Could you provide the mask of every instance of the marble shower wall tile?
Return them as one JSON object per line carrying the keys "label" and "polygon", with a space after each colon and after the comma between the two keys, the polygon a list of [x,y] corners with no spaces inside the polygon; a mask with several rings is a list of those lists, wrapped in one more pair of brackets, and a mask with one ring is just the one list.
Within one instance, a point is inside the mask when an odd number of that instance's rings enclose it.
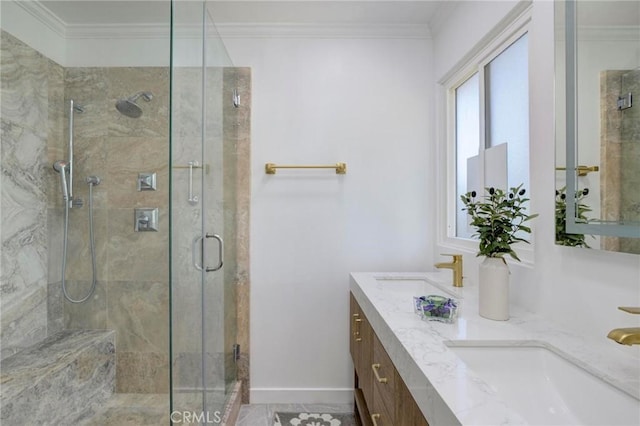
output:
{"label": "marble shower wall tile", "polygon": [[[108,158],[105,176],[105,183],[108,183],[108,202],[109,206],[126,207],[140,207],[155,206],[168,208],[169,160],[168,139],[164,137],[118,137],[109,140],[106,147]],[[137,191],[137,179],[140,172],[156,173],[157,191]]]}
{"label": "marble shower wall tile", "polygon": [[159,213],[159,232],[134,232],[134,208],[113,208],[108,210],[108,233],[109,237],[107,250],[108,254],[109,281],[147,281],[168,282],[169,263],[168,244],[168,215],[167,208],[160,208]]}
{"label": "marble shower wall tile", "polygon": [[248,403],[249,399],[250,377],[250,291],[250,260],[249,256],[250,238],[251,162],[251,138],[251,68],[225,68],[224,83],[225,97],[229,97],[233,88],[237,87],[241,100],[239,108],[233,108],[225,103],[224,116],[225,149],[224,154],[225,162],[234,162],[233,174],[224,178],[235,182],[225,183],[225,187],[230,186],[235,187],[235,214],[233,218],[235,235],[231,236],[235,246],[235,279],[231,280],[235,287],[235,291],[226,293],[226,303],[235,305],[237,336],[237,342],[241,348],[240,358],[237,362],[237,379],[242,381],[241,398],[243,403]]}
{"label": "marble shower wall tile", "polygon": [[[623,110],[621,124],[622,144],[621,148],[623,152],[621,163],[622,182],[620,189],[622,200],[621,204],[622,220],[640,222],[640,188],[640,174],[637,169],[640,162],[640,109],[636,108]],[[640,92],[640,70],[636,69],[625,73],[622,77],[622,93],[631,93],[637,97]],[[640,254],[640,239],[634,238],[620,238],[620,249],[625,252]]]}
{"label": "marble shower wall tile", "polygon": [[64,310],[61,284],[62,258],[62,241],[63,230],[62,228],[63,212],[61,208],[48,208],[47,213],[48,249],[47,255],[48,267],[48,285],[47,304],[48,308],[47,313],[47,334],[50,335],[58,332],[64,330]]}
{"label": "marble shower wall tile", "polygon": [[47,303],[47,333],[49,336],[62,331],[65,329],[64,318],[64,308],[61,282],[48,282]]}
{"label": "marble shower wall tile", "polygon": [[[3,208],[17,210],[46,208],[44,185],[44,176],[42,166],[45,156],[46,139],[21,123],[3,117],[1,121],[2,143],[2,154],[1,165],[3,172],[2,198]],[[2,103],[6,100],[3,96]]]}
{"label": "marble shower wall tile", "polygon": [[174,165],[183,164],[200,156],[198,150],[202,134],[202,114],[201,110],[203,97],[201,88],[202,70],[193,68],[179,68],[173,71],[172,88],[173,92],[172,107],[172,114],[174,122],[172,128],[172,154]]}
{"label": "marble shower wall tile", "polygon": [[[63,300],[65,329],[70,330],[114,330],[107,326],[107,286],[105,282],[98,280],[94,291],[88,300],[82,303],[71,303],[65,299]],[[67,280],[65,286],[70,297],[77,300],[86,297],[90,290],[92,285],[91,279],[87,280]],[[118,348],[116,340],[116,347]]]}
{"label": "marble shower wall tile", "polygon": [[[3,31],[1,44],[2,90],[2,170],[4,177],[2,187],[2,275],[0,285],[2,296],[2,315],[0,322],[4,356],[43,339],[48,331],[53,333],[62,329],[116,329],[124,353],[118,360],[122,388],[166,392],[168,388],[168,216],[168,138],[169,68],[63,68]],[[74,196],[84,199],[85,207],[71,210],[67,278],[68,291],[78,298],[90,288],[92,275],[89,243],[86,175],[98,175],[103,183],[94,188],[94,219],[98,272],[97,291],[86,304],[77,305],[62,300],[61,271],[63,208],[59,175],[51,169],[53,162],[67,158],[69,98],[86,110],[74,115],[75,169]],[[160,207],[162,231],[156,233],[133,233],[133,208],[139,206]],[[140,91],[152,91],[155,98],[149,103],[138,100],[144,115],[139,119],[126,118],[116,111],[115,102]],[[137,171],[157,172],[158,192],[136,192]],[[152,380],[129,371],[157,372]]]}
{"label": "marble shower wall tile", "polygon": [[116,393],[169,393],[169,361],[168,352],[126,352],[118,350],[117,356],[118,360],[116,367]]}
{"label": "marble shower wall tile", "polygon": [[[95,209],[106,209],[108,206],[108,194],[111,189],[107,178],[108,156],[107,146],[109,142],[107,137],[90,137],[82,138],[74,137],[74,174],[73,197],[80,198],[84,201],[84,207],[76,210],[86,212],[89,200],[89,185],[85,182],[88,176],[98,176],[101,180],[100,184],[92,188],[93,196],[93,204]],[[83,126],[82,120],[86,119],[89,112],[87,111],[81,114],[75,114],[75,128]]]}
{"label": "marble shower wall tile", "polygon": [[2,99],[1,114],[3,119],[18,123],[24,127],[30,129],[37,135],[42,138],[46,137],[48,114],[48,83],[47,72],[48,60],[38,52],[7,33],[2,31],[0,65],[2,76]]}
{"label": "marble shower wall tile", "polygon": [[[65,113],[64,128],[65,136],[68,135],[68,101],[72,99],[77,104],[85,108],[83,113],[74,115],[74,139],[79,142],[93,138],[103,138],[108,136],[108,121],[104,118],[109,115],[113,106],[108,104],[108,95],[112,84],[106,77],[106,68],[87,68],[66,68],[65,73]],[[81,150],[75,150],[77,154]]]}
{"label": "marble shower wall tile", "polygon": [[202,329],[202,322],[201,318],[202,306],[202,302],[200,296],[200,277],[196,276],[192,273],[192,279],[186,278],[172,281],[172,297],[173,309],[172,328],[173,336],[172,340],[174,357],[184,353],[199,352],[201,345],[201,340],[200,333]]}
{"label": "marble shower wall tile", "polygon": [[[153,67],[116,67],[105,69],[105,77],[110,83],[110,87],[106,97],[107,114],[104,118],[107,124],[109,137],[130,137],[163,138],[167,144],[164,148],[168,153],[168,145],[169,125],[168,121],[169,111],[169,68]],[[136,102],[143,112],[141,117],[134,119],[124,116],[116,110],[115,105],[118,100],[129,98],[140,92],[151,92],[154,96],[150,102],[146,102],[143,98],[139,98]]]}
{"label": "marble shower wall tile", "polygon": [[[117,336],[117,392],[168,392],[168,329],[169,325],[168,276],[168,175],[169,141],[168,136],[169,68],[144,68],[115,67],[111,68],[71,68],[66,70],[66,99],[73,99],[85,108],[85,113],[75,115],[75,157],[77,176],[82,183],[76,187],[75,194],[87,200],[88,188],[83,179],[89,175],[98,175],[103,181],[94,188],[95,232],[99,268],[97,292],[86,309],[65,302],[65,327],[114,329]],[[84,208],[72,212],[77,228],[70,237],[76,243],[69,249],[75,265],[67,271],[73,286],[86,285],[91,273],[88,249],[88,233],[86,212]],[[135,207],[159,207],[160,232],[138,233],[134,231],[134,211]],[[134,119],[120,114],[115,107],[117,100],[128,98],[141,91],[153,92],[151,103],[139,98],[137,102],[143,112],[140,118]],[[137,191],[138,172],[155,172],[157,176],[157,191]]]}
{"label": "marble shower wall tile", "polygon": [[[640,141],[640,111],[636,108],[631,108],[623,110],[621,121],[621,141],[624,143],[638,144]],[[626,71],[621,75],[620,84],[620,95],[626,95],[627,93],[631,93],[633,97],[637,97],[637,94],[640,89],[640,72],[639,68],[634,70]]]}
{"label": "marble shower wall tile", "polygon": [[[202,386],[202,352],[195,350],[192,352],[174,352],[173,361],[174,386],[179,390],[184,389],[194,389]],[[207,386],[212,389],[221,387],[224,382],[225,362],[225,355],[222,353],[205,353],[205,362],[204,379]]]}
{"label": "marble shower wall tile", "polygon": [[64,68],[53,61],[48,60],[48,119],[47,142],[47,156],[44,166],[46,183],[45,190],[47,194],[48,207],[63,207],[62,196],[60,185],[59,174],[53,170],[52,166],[56,161],[65,159],[67,142],[64,131],[65,106],[64,89]]}
{"label": "marble shower wall tile", "polygon": [[[601,217],[609,221],[640,221],[640,196],[637,189],[640,184],[640,175],[637,171],[637,166],[640,162],[640,114],[640,110],[634,107],[621,111],[617,109],[617,97],[627,93],[640,94],[640,70],[603,70],[600,75],[601,133],[600,157]],[[616,237],[601,237],[601,248],[608,250],[640,254],[640,240],[636,239]]]}
{"label": "marble shower wall tile", "polygon": [[2,186],[0,190],[1,217],[0,232],[1,255],[0,262],[0,338],[2,342],[2,358],[43,339],[47,332],[47,219],[43,164],[46,158],[49,82],[48,59],[2,30],[0,37],[1,134],[0,157],[0,172],[2,176]]}
{"label": "marble shower wall tile", "polygon": [[[91,280],[93,275],[89,227],[89,211],[88,207],[69,209],[69,223],[67,248],[68,252],[67,259],[66,280]],[[108,209],[93,209],[93,226],[95,246],[97,280],[106,280],[108,276],[107,242],[110,237],[108,231]],[[63,220],[64,212],[53,226],[58,227],[61,234],[59,240],[51,241],[52,250],[60,251],[59,261],[62,257],[63,237]]]}
{"label": "marble shower wall tile", "polygon": [[108,292],[108,317],[107,328],[118,330],[116,343],[119,351],[128,352],[149,352],[168,353],[169,347],[168,311],[169,295],[168,282],[136,282],[126,281],[122,282],[110,281]]}

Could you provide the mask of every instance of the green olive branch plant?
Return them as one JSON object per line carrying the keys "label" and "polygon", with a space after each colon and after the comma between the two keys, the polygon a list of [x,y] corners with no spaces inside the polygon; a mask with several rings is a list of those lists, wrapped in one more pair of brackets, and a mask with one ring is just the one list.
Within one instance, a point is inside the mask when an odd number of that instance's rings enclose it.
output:
{"label": "green olive branch plant", "polygon": [[526,192],[521,183],[519,186],[510,188],[508,192],[497,188],[485,188],[486,193],[480,200],[476,200],[477,192],[472,191],[460,196],[465,207],[461,210],[466,210],[471,219],[470,225],[476,228],[476,233],[471,236],[479,238],[479,251],[476,256],[496,257],[502,258],[506,253],[516,260],[521,261],[511,246],[518,242],[530,243],[527,239],[522,237],[523,233],[530,234],[531,228],[524,224],[539,215],[537,214],[527,214],[526,203],[530,200],[524,196]]}
{"label": "green olive branch plant", "polygon": [[[570,234],[566,232],[566,186],[556,191],[555,210],[555,238],[556,244],[566,246],[574,247],[591,248],[586,241],[586,234]],[[582,201],[589,193],[589,189],[585,188],[575,193],[576,211],[576,217],[580,222],[588,223],[589,219],[585,214],[593,210]],[[591,234],[590,238],[595,238]]]}

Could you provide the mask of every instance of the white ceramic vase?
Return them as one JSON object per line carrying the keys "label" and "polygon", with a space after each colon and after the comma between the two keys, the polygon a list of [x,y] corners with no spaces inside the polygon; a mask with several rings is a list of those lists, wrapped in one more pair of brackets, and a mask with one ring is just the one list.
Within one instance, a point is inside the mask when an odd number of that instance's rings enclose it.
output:
{"label": "white ceramic vase", "polygon": [[500,257],[486,257],[479,267],[479,313],[482,317],[493,320],[499,320],[504,321],[509,319],[509,276],[510,272],[504,259]]}

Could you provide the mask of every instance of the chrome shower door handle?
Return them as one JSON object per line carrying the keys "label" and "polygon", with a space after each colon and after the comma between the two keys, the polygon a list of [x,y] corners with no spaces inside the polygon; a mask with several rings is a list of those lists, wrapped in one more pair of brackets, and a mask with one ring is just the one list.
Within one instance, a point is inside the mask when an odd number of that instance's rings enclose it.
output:
{"label": "chrome shower door handle", "polygon": [[[192,256],[193,266],[194,266],[196,270],[201,271],[203,270],[202,266],[203,248],[203,241],[204,241],[202,236],[197,236],[193,239],[192,246]],[[198,242],[200,242],[200,263],[198,263],[198,259],[196,257],[196,253]]]}
{"label": "chrome shower door handle", "polygon": [[218,264],[214,267],[206,267],[205,270],[207,272],[211,272],[219,270],[223,267],[223,263],[224,243],[222,238],[219,235],[215,234],[210,234],[206,233],[206,238],[213,238],[217,240],[219,248]]}

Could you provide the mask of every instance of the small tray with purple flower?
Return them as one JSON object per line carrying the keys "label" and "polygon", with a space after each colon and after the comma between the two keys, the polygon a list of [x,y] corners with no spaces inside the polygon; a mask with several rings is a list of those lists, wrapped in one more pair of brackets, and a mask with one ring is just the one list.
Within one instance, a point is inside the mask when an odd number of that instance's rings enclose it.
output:
{"label": "small tray with purple flower", "polygon": [[414,312],[424,320],[431,321],[438,321],[447,323],[451,323],[455,322],[459,305],[457,300],[443,296],[437,295],[429,295],[427,296],[414,297]]}

